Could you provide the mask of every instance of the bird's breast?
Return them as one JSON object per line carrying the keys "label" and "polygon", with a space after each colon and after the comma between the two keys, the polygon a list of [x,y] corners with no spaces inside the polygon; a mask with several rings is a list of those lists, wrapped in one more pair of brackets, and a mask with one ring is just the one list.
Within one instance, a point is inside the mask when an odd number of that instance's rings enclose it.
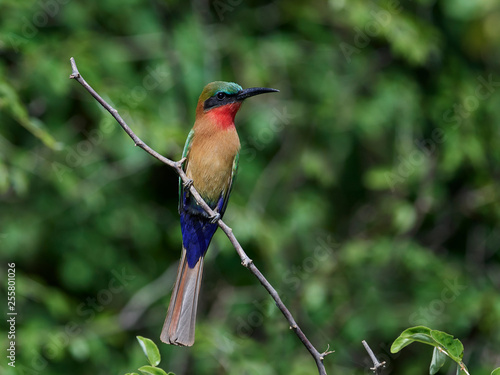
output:
{"label": "bird's breast", "polygon": [[196,189],[209,204],[215,204],[218,200],[221,194],[227,190],[231,182],[232,176],[233,161],[240,148],[240,144],[238,136],[233,125],[233,129],[227,129],[216,131],[212,133],[199,133],[195,132],[191,148],[189,152],[186,173],[189,178],[193,180],[193,184]]}

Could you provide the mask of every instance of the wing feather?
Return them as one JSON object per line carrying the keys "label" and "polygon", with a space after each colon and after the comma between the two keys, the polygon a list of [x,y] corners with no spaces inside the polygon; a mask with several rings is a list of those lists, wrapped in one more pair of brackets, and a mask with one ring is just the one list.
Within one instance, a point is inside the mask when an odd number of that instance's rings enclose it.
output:
{"label": "wing feather", "polygon": [[[187,139],[186,140],[181,159],[186,158],[187,158],[192,145],[192,143],[194,136],[194,129],[192,129],[188,135]],[[184,198],[183,200],[184,194],[184,189],[183,185],[182,180],[183,179],[179,178],[179,203],[178,207],[179,213],[181,212],[181,208],[184,203]],[[187,167],[188,161],[184,161],[182,169],[185,173]]]}
{"label": "wing feather", "polygon": [[229,185],[225,192],[224,191],[221,197],[222,199],[222,204],[218,211],[219,211],[222,217],[226,209],[232,189],[233,185],[237,172],[239,164],[239,151],[235,156],[233,160],[232,171],[230,180]]}

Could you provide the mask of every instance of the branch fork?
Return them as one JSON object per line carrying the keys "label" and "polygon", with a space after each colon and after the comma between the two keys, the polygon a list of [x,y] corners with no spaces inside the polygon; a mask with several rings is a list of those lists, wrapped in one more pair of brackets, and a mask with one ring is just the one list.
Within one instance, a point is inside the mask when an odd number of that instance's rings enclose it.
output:
{"label": "branch fork", "polygon": [[364,339],[362,343],[369,355],[375,367],[371,367],[370,370],[374,372],[374,374],[380,374],[386,363],[385,361],[379,362],[379,361],[375,355],[370,347]]}

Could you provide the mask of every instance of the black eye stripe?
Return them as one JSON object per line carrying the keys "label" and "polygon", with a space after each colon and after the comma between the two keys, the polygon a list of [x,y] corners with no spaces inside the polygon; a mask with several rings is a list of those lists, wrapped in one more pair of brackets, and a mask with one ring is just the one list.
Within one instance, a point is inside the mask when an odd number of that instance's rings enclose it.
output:
{"label": "black eye stripe", "polygon": [[216,107],[228,104],[237,101],[236,96],[238,94],[229,94],[225,92],[221,91],[219,91],[214,95],[206,100],[205,99],[204,106],[204,110],[207,110]]}

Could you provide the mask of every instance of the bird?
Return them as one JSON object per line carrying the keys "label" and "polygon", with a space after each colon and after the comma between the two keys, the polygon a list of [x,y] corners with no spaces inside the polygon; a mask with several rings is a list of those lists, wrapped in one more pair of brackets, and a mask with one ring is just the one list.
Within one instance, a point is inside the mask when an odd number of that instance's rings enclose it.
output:
{"label": "bird", "polygon": [[[214,81],[205,86],[197,102],[195,123],[187,138],[182,155],[182,168],[189,180],[186,184],[179,179],[179,209],[182,238],[182,251],[175,284],[172,293],[167,314],[160,338],[162,342],[179,346],[193,346],[195,338],[195,326],[197,307],[203,270],[204,257],[218,225],[218,220],[222,218],[226,209],[238,166],[239,159],[240,143],[234,122],[235,117],[243,101],[251,96],[280,91],[272,88],[256,87],[244,89],[234,82]],[[211,216],[197,203],[189,192],[191,184],[216,214]]]}

